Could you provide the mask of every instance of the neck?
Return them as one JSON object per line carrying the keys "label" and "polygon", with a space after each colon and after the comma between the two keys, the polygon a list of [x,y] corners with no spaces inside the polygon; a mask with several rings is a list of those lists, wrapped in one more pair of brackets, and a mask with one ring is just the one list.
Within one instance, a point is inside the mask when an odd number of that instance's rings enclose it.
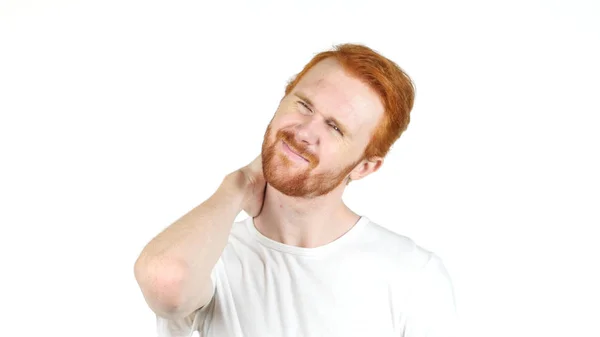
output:
{"label": "neck", "polygon": [[258,231],[273,240],[289,245],[308,248],[318,247],[334,241],[353,227],[360,217],[344,204],[341,197],[345,186],[341,186],[325,195],[309,199],[305,198],[287,196],[267,184],[264,203],[261,213],[253,220]]}

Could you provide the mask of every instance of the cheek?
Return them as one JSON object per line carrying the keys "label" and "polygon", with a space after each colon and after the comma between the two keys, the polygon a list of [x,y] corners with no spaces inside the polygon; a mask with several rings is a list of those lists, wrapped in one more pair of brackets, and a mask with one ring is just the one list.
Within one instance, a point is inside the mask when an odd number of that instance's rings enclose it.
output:
{"label": "cheek", "polygon": [[323,148],[319,154],[320,162],[324,168],[330,169],[334,169],[340,166],[344,161],[344,157],[337,151],[331,148],[326,148],[328,149]]}
{"label": "cheek", "polygon": [[329,168],[333,168],[337,169],[342,168],[351,163],[351,161],[358,155],[351,152],[350,149],[338,147],[334,149],[327,149],[327,151],[322,152],[321,157],[324,163],[326,162]]}
{"label": "cheek", "polygon": [[271,131],[274,137],[276,135],[278,131],[282,130],[286,130],[292,133],[295,133],[294,129],[299,123],[299,121],[295,118],[290,118],[290,116],[282,116],[272,121],[271,126]]}

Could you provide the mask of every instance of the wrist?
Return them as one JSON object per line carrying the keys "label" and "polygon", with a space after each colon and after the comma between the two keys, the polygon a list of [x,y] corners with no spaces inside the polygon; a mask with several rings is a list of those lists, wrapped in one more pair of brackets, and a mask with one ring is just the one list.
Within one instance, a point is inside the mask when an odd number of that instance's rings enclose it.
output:
{"label": "wrist", "polygon": [[235,171],[235,172],[228,174],[223,180],[217,191],[226,196],[230,199],[233,204],[241,206],[249,188],[249,183],[242,171]]}

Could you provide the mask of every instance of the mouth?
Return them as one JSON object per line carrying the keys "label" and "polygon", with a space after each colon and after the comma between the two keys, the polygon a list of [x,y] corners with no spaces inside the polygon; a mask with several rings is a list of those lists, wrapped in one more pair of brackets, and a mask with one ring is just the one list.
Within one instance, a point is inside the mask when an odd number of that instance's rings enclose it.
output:
{"label": "mouth", "polygon": [[301,161],[308,162],[308,160],[307,159],[303,157],[291,148],[286,142],[282,140],[283,149],[286,154],[296,160]]}

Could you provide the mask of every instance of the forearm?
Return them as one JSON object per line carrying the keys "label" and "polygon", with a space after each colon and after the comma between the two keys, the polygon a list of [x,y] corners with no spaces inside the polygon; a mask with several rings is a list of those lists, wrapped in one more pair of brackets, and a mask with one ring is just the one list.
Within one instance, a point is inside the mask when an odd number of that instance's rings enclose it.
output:
{"label": "forearm", "polygon": [[[154,294],[160,294],[161,298],[157,300],[162,305],[168,301],[174,306],[179,304],[210,281],[210,273],[225,248],[232,225],[236,217],[242,209],[242,203],[244,195],[241,180],[235,177],[227,176],[217,190],[212,196],[180,218],[154,238],[146,245],[136,263],[136,276],[143,288],[145,287]],[[160,295],[153,295],[155,299]]]}

